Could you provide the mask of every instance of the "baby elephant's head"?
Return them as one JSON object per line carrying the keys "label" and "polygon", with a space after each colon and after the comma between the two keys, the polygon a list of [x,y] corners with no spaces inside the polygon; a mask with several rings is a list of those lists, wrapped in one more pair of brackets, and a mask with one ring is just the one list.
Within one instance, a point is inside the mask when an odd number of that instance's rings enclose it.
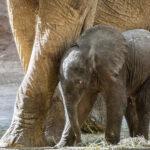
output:
{"label": "baby elephant's head", "polygon": [[70,49],[66,54],[62,61],[60,69],[60,81],[63,88],[63,90],[64,94],[70,97],[73,102],[75,98],[76,100],[79,98],[89,85],[90,81],[90,75],[86,57],[84,55],[77,45],[70,48]]}
{"label": "baby elephant's head", "polygon": [[[89,86],[90,80],[90,74],[88,71],[87,60],[83,53],[81,49],[78,45],[71,47],[70,49],[66,54],[61,63],[60,72],[60,79],[59,86],[63,101],[64,105],[65,112],[66,124],[63,133],[62,137],[67,137],[65,136],[69,135],[69,126],[73,129],[75,136],[76,140],[75,138],[76,143],[80,142],[81,138],[80,128],[79,124],[78,115],[78,105],[82,98],[86,92],[86,90]],[[68,119],[66,118],[69,118],[69,121],[67,121]]]}
{"label": "baby elephant's head", "polygon": [[124,63],[125,59],[126,47],[126,43],[123,36],[118,30],[113,28],[114,27],[102,26],[96,26],[94,27],[89,29],[82,34],[76,42],[76,45],[71,48],[67,52],[62,60],[61,64],[60,73],[60,79],[64,94],[66,98],[64,99],[72,101],[78,101],[82,96],[82,95],[87,88],[90,88],[90,90],[94,90],[101,91],[106,89],[104,88],[110,84],[110,82],[116,82],[117,77],[118,77]]}

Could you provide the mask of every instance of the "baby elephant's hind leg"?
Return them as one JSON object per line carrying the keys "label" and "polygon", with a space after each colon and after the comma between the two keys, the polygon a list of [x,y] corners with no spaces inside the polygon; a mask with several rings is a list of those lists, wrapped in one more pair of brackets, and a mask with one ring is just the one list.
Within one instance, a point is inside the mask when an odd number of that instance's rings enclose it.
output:
{"label": "baby elephant's hind leg", "polygon": [[125,116],[129,129],[130,136],[133,137],[137,136],[138,122],[139,124],[138,120],[139,121],[138,119],[136,105],[136,101],[135,103],[136,99],[134,98],[129,97],[127,100],[127,106],[125,114]]}
{"label": "baby elephant's hind leg", "polygon": [[139,121],[138,130],[138,135],[142,135],[143,136],[147,139],[148,139],[149,129],[150,113],[150,77],[143,85],[137,95],[136,103],[137,105],[137,112]]}

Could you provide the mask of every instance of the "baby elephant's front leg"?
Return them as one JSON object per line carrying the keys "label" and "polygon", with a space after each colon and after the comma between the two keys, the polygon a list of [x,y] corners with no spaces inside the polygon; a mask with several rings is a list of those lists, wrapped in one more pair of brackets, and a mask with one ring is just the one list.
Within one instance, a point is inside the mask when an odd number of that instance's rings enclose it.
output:
{"label": "baby elephant's front leg", "polygon": [[122,84],[120,83],[114,83],[111,85],[109,85],[109,89],[106,93],[106,98],[107,116],[107,120],[106,131],[105,136],[107,141],[112,144],[117,144],[119,142],[120,138],[121,125],[124,112],[124,111],[126,107],[126,96],[125,91]]}
{"label": "baby elephant's front leg", "polygon": [[72,128],[75,135],[75,144],[74,142],[75,145],[81,142],[81,134],[80,127],[78,119],[78,111],[77,113],[78,109],[78,104],[73,102],[72,102],[68,104],[67,104],[66,108],[68,109],[66,110],[68,114],[68,117]]}
{"label": "baby elephant's front leg", "polygon": [[77,114],[78,109],[78,105],[79,103],[77,98],[73,91],[69,93],[67,92],[67,88],[63,88],[60,82],[59,85],[60,90],[63,100],[64,107],[65,113],[65,117],[66,121],[63,133],[60,141],[56,146],[58,148],[65,146],[72,146],[72,145],[80,143],[81,139],[80,126],[78,120],[78,112]]}

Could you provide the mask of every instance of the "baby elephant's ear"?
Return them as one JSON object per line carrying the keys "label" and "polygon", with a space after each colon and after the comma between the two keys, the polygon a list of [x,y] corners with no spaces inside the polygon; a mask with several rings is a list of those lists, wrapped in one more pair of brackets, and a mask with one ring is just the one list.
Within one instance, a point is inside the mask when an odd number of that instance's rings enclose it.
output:
{"label": "baby elephant's ear", "polygon": [[113,81],[117,81],[116,80],[120,73],[121,68],[122,69],[123,64],[120,60],[120,62],[117,62],[119,63],[115,65],[117,66],[113,67],[113,71],[111,73],[110,77]]}
{"label": "baby elephant's ear", "polygon": [[96,68],[96,67],[98,63],[97,58],[98,60],[96,52],[94,47],[91,46],[91,49],[89,50],[88,59],[90,63],[90,67],[92,68],[90,68],[92,71],[97,69]]}
{"label": "baby elephant's ear", "polygon": [[119,50],[115,53],[112,54],[111,62],[109,67],[110,67],[111,78],[112,80],[116,80],[116,79],[119,75],[121,71],[122,69],[123,71],[123,66],[125,62],[125,59],[127,51],[126,43],[122,43],[124,44],[122,45],[120,50]]}

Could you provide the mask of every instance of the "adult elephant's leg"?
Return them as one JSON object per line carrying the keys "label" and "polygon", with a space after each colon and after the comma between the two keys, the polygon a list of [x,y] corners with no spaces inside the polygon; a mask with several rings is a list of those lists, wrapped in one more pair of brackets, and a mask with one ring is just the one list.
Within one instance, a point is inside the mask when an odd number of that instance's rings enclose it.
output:
{"label": "adult elephant's leg", "polygon": [[15,39],[16,44],[20,59],[22,63],[24,71],[26,72],[29,62],[33,46],[35,35],[36,17],[36,16],[38,9],[38,0],[7,0],[9,16],[13,34]]}
{"label": "adult elephant's leg", "polygon": [[58,77],[59,65],[60,59],[63,53],[70,45],[79,35],[84,24],[84,22],[88,14],[96,0],[80,0],[76,1],[72,0],[69,1],[63,0],[52,1],[48,0],[39,0],[38,25],[36,31],[36,36],[34,45],[28,69],[23,81],[19,89],[17,96],[17,100],[15,105],[15,109],[12,123],[9,129],[6,133],[2,138],[0,142],[0,146],[45,146],[46,142],[44,132],[44,125],[49,101],[52,96],[58,81]]}
{"label": "adult elephant's leg", "polygon": [[144,136],[146,140],[147,138],[148,140],[149,130],[150,114],[150,79],[148,79],[143,85],[141,88],[141,89],[137,95],[136,103],[137,105],[137,111],[139,122],[138,127],[138,131],[137,135],[142,136]]}

